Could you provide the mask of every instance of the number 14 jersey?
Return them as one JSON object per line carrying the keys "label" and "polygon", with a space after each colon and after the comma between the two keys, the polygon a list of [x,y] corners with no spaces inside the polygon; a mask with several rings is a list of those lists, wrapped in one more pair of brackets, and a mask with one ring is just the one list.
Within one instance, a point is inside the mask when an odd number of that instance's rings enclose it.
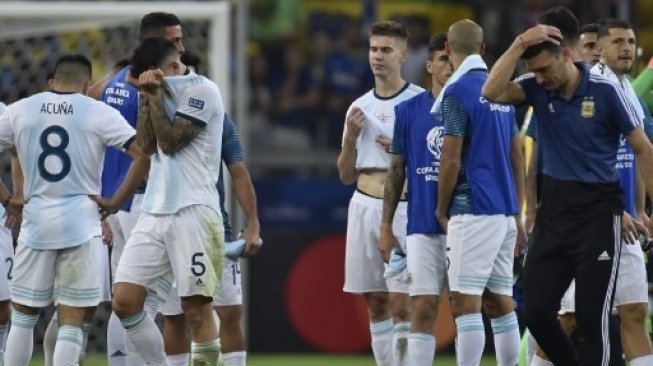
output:
{"label": "number 14 jersey", "polygon": [[108,145],[124,150],[134,139],[135,131],[118,111],[103,103],[77,93],[43,92],[9,105],[0,119],[0,150],[15,146],[25,176],[24,193],[27,203],[24,208],[22,225],[19,240],[34,249],[41,250],[73,247],[86,242],[93,237],[101,235],[98,207],[87,195],[100,195],[101,187],[101,176],[105,149]]}

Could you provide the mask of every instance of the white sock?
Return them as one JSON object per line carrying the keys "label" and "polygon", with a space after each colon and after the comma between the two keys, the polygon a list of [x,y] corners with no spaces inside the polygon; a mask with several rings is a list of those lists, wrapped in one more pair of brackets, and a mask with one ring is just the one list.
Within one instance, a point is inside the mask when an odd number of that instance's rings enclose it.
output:
{"label": "white sock", "polygon": [[653,365],[653,355],[647,355],[630,360],[629,365],[632,366],[648,366]]}
{"label": "white sock", "polygon": [[222,354],[224,365],[225,366],[246,366],[246,351],[237,351],[235,352],[231,352]]}
{"label": "white sock", "polygon": [[33,349],[33,332],[38,319],[38,315],[29,315],[21,313],[14,308],[11,317],[11,326],[7,338],[4,364],[8,366],[27,366],[31,358]]}
{"label": "white sock", "polygon": [[396,366],[408,366],[407,361],[408,337],[410,329],[410,322],[399,322],[394,324],[393,333],[393,364]]}
{"label": "white sock", "polygon": [[61,366],[77,366],[78,364],[83,342],[83,333],[81,328],[69,325],[61,325],[59,329],[53,359],[54,365]]}
{"label": "white sock", "polygon": [[107,325],[107,348],[108,366],[125,366],[127,353],[125,342],[126,340],[126,333],[116,314],[112,312]]}
{"label": "white sock", "polygon": [[457,331],[457,347],[456,356],[458,366],[476,366],[480,364],[485,344],[485,333],[481,313],[474,313],[457,317],[455,320]]}
{"label": "white sock", "polygon": [[538,346],[537,342],[534,337],[530,331],[528,333],[527,354],[527,364],[530,365],[532,361],[533,357]]}
{"label": "white sock", "polygon": [[491,325],[494,337],[494,342],[496,355],[497,365],[502,366],[513,366],[518,364],[520,348],[520,335],[516,314],[512,312],[505,315],[491,320]]}
{"label": "white sock", "polygon": [[432,366],[434,357],[436,345],[436,339],[432,334],[422,333],[410,333],[408,340],[408,365],[413,366]]}
{"label": "white sock", "polygon": [[88,340],[90,332],[92,326],[92,322],[84,322],[81,329],[82,329],[82,347],[80,352],[79,363],[82,364],[84,359],[85,359],[86,353],[86,349],[88,344]]}
{"label": "white sock", "polygon": [[530,366],[553,366],[553,363],[540,357],[535,354],[534,353],[532,360],[530,364]]}
{"label": "white sock", "polygon": [[181,353],[183,354],[168,355],[167,358],[168,366],[187,366],[189,361],[190,355],[187,353]]}
{"label": "white sock", "polygon": [[206,366],[217,366],[220,352],[220,345],[217,339],[216,340],[199,343],[191,342],[191,363]]}
{"label": "white sock", "polygon": [[148,316],[142,311],[137,314],[129,318],[121,319],[121,323],[125,329],[128,337],[134,345],[140,355],[148,366],[166,365],[166,356],[164,350],[163,338],[158,328],[151,317]]}
{"label": "white sock", "polygon": [[9,325],[8,323],[6,324],[0,324],[0,365],[2,365],[2,360],[4,359],[4,355],[5,345],[7,334],[9,329]]}
{"label": "white sock", "polygon": [[393,320],[390,318],[383,321],[370,323],[370,330],[372,342],[372,347],[377,366],[392,366],[392,346],[394,329]]}
{"label": "white sock", "polygon": [[43,341],[44,363],[45,366],[54,366],[53,360],[55,347],[58,335],[59,326],[58,319],[58,315],[56,311],[52,315],[45,332]]}

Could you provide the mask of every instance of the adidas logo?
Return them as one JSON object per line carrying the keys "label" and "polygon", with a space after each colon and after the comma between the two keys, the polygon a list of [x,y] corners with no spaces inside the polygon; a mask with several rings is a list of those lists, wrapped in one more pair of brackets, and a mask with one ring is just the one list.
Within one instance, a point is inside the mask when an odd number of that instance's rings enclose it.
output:
{"label": "adidas logo", "polygon": [[604,251],[599,255],[598,260],[599,261],[609,261],[611,258],[606,251]]}
{"label": "adidas logo", "polygon": [[117,351],[110,355],[110,358],[119,357],[126,357],[127,355],[123,352],[121,350],[117,350]]}
{"label": "adidas logo", "polygon": [[204,287],[202,286],[204,286],[204,282],[200,279],[202,278],[198,278],[196,282],[195,281],[196,286]]}

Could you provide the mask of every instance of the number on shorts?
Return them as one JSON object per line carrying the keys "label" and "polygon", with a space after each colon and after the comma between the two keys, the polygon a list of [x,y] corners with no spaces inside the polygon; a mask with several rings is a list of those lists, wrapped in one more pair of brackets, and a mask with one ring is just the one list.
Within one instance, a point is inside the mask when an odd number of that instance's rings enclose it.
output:
{"label": "number on shorts", "polygon": [[191,268],[192,273],[196,276],[201,276],[205,273],[206,269],[205,264],[198,260],[198,256],[200,258],[204,256],[204,253],[198,252],[194,254],[193,253],[191,260],[192,265]]}
{"label": "number on shorts", "polygon": [[[70,156],[66,153],[65,149],[69,143],[69,135],[65,129],[60,126],[54,125],[45,129],[40,136],[40,145],[43,150],[38,159],[38,166],[39,172],[42,178],[49,182],[57,182],[61,180],[70,172],[71,164]],[[45,166],[46,158],[52,155],[57,157],[61,160],[62,166],[61,171],[57,173],[53,173],[48,171]],[[53,147],[47,139],[53,134],[58,135],[60,139],[60,144]]]}
{"label": "number on shorts", "polygon": [[13,259],[11,258],[6,258],[5,261],[6,262],[9,264],[9,268],[7,272],[7,278],[8,280],[12,280],[13,263]]}
{"label": "number on shorts", "polygon": [[240,274],[241,272],[239,265],[239,262],[236,262],[231,265],[232,270],[233,284],[236,285],[237,283],[237,274]]}

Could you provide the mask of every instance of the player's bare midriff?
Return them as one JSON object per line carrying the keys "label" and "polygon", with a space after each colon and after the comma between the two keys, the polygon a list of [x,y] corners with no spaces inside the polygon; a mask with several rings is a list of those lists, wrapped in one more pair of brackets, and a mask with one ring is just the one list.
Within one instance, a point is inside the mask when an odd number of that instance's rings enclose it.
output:
{"label": "player's bare midriff", "polygon": [[[357,189],[368,195],[381,199],[383,199],[385,182],[386,180],[387,170],[371,169],[360,170],[357,180]],[[405,200],[406,196],[406,186],[404,183],[401,200]]]}

